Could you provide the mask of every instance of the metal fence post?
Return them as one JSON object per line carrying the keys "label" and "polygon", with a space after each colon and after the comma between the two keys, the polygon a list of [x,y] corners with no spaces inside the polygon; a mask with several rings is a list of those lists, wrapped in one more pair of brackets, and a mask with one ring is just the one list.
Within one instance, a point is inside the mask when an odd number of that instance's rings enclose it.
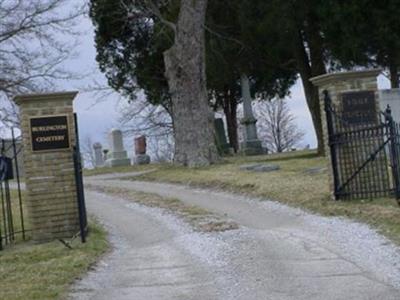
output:
{"label": "metal fence post", "polygon": [[80,227],[81,239],[82,243],[86,243],[86,235],[88,230],[87,219],[85,200],[84,189],[82,170],[82,166],[80,150],[79,137],[78,126],[77,115],[75,112],[74,117],[75,126],[76,140],[76,144],[74,148],[74,153],[73,155],[74,159],[74,163],[76,184],[78,203],[79,217]]}
{"label": "metal fence post", "polygon": [[390,152],[391,163],[392,169],[392,173],[394,185],[394,189],[396,200],[400,205],[400,182],[399,165],[400,167],[399,160],[399,154],[397,142],[397,134],[398,134],[397,130],[396,125],[391,114],[391,109],[389,105],[388,105],[385,111],[385,120],[389,130]]}
{"label": "metal fence post", "polygon": [[333,118],[331,109],[332,109],[331,105],[332,105],[328,90],[324,90],[323,92],[324,96],[324,105],[326,116],[327,123],[328,139],[330,151],[332,169],[333,173],[334,189],[335,200],[339,200],[339,187],[337,159],[335,144],[334,137],[335,132],[334,131]]}
{"label": "metal fence post", "polygon": [[13,151],[15,166],[17,183],[17,187],[18,195],[20,210],[20,216],[22,235],[24,241],[26,239],[25,232],[24,215],[23,208],[21,191],[20,176],[19,172],[18,153],[20,151],[17,151],[15,139],[14,128],[11,128],[12,138],[12,143]]}

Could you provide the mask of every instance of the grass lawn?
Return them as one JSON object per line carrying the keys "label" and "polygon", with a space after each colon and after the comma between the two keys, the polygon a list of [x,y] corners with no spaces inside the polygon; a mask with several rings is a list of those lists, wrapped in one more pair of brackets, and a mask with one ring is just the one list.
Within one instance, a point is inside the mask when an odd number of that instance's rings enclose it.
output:
{"label": "grass lawn", "polygon": [[[90,232],[86,244],[81,244],[78,237],[72,244],[72,249],[68,249],[58,241],[39,245],[36,245],[29,241],[23,243],[20,235],[16,235],[16,243],[10,246],[6,246],[4,250],[0,252],[0,299],[9,300],[19,299],[23,300],[42,299],[61,299],[65,297],[71,283],[89,269],[96,261],[108,248],[108,244],[105,233],[98,224],[91,222],[90,227]],[[19,213],[19,207],[13,205],[15,230],[20,230]],[[12,191],[13,204],[16,204],[16,192]],[[29,230],[29,224],[25,225]],[[27,237],[29,240],[29,231]]]}
{"label": "grass lawn", "polygon": [[0,252],[0,299],[5,299],[9,300],[18,299],[24,300],[29,299],[61,299],[65,297],[71,283],[87,271],[106,250],[108,246],[105,232],[96,224],[91,223],[90,228],[90,234],[85,244],[81,244],[78,239],[72,243],[73,249],[69,249],[57,241],[39,245],[34,245],[30,243],[21,243]]}
{"label": "grass lawn", "polygon": [[[21,211],[19,203],[18,193],[16,190],[10,189],[11,202],[13,223],[15,235],[15,242],[22,242],[22,230],[21,215]],[[23,200],[25,196],[25,192],[21,190],[22,206],[22,213],[25,217],[23,218],[26,238],[28,240],[30,237],[29,225],[28,221],[26,208],[24,204]],[[0,205],[0,220],[1,222],[0,227],[2,231],[3,239],[5,234],[4,230],[3,215],[3,205]],[[4,205],[6,205],[5,200],[4,201]],[[4,239],[3,241],[3,247],[4,245]],[[5,212],[6,216],[8,214]]]}
{"label": "grass lawn", "polygon": [[[254,196],[277,201],[296,207],[302,208],[312,212],[327,216],[343,216],[370,224],[380,232],[387,236],[400,245],[400,209],[394,199],[383,199],[348,201],[332,201],[329,195],[328,176],[326,172],[311,174],[305,170],[312,168],[326,167],[326,161],[324,157],[319,157],[312,151],[305,152],[295,152],[277,155],[250,157],[238,157],[228,158],[223,162],[210,167],[191,169],[169,165],[151,165],[146,167],[150,169],[156,166],[157,170],[138,177],[131,178],[131,180],[138,180],[155,181],[187,184],[195,186],[208,187],[248,194]],[[279,164],[281,170],[268,173],[257,173],[239,170],[239,165],[254,162]]]}

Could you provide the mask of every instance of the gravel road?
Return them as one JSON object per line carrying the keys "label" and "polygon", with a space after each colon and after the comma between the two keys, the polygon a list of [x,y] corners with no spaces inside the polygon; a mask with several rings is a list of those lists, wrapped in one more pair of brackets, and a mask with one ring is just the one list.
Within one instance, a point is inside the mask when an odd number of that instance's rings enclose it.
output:
{"label": "gravel road", "polygon": [[89,178],[85,181],[93,185],[117,187],[159,194],[166,197],[173,197],[227,217],[240,224],[240,229],[226,232],[205,234],[193,232],[189,227],[171,215],[159,209],[143,207],[118,198],[92,192],[87,193],[88,212],[95,215],[104,223],[110,234],[114,250],[104,258],[97,268],[75,285],[71,294],[72,299],[241,299],[245,300],[276,299],[400,299],[400,250],[365,225],[338,218],[327,218],[313,215],[273,202],[207,190],[193,189],[177,185],[118,180],[116,175]]}

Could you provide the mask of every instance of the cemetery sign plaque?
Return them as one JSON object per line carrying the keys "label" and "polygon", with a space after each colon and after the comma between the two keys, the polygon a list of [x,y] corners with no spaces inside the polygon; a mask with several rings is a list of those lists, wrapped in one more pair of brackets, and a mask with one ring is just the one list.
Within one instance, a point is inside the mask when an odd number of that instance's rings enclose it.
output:
{"label": "cemetery sign plaque", "polygon": [[343,114],[344,119],[349,125],[372,124],[377,122],[376,104],[375,97],[375,91],[358,91],[356,92],[347,92],[342,94]]}
{"label": "cemetery sign plaque", "polygon": [[43,151],[65,149],[70,149],[69,132],[68,119],[67,115],[60,115],[58,116],[36,117],[30,118],[30,130],[31,135],[32,151]]}

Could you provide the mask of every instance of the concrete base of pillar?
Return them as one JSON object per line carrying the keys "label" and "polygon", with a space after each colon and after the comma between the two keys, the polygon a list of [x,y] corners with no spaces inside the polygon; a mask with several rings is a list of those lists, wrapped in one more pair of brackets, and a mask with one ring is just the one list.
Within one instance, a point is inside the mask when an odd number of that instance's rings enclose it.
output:
{"label": "concrete base of pillar", "polygon": [[262,144],[260,140],[250,140],[248,141],[244,141],[246,142],[242,143],[242,152],[246,155],[250,155],[248,156],[255,155],[260,155],[264,154],[264,149],[262,148]]}

